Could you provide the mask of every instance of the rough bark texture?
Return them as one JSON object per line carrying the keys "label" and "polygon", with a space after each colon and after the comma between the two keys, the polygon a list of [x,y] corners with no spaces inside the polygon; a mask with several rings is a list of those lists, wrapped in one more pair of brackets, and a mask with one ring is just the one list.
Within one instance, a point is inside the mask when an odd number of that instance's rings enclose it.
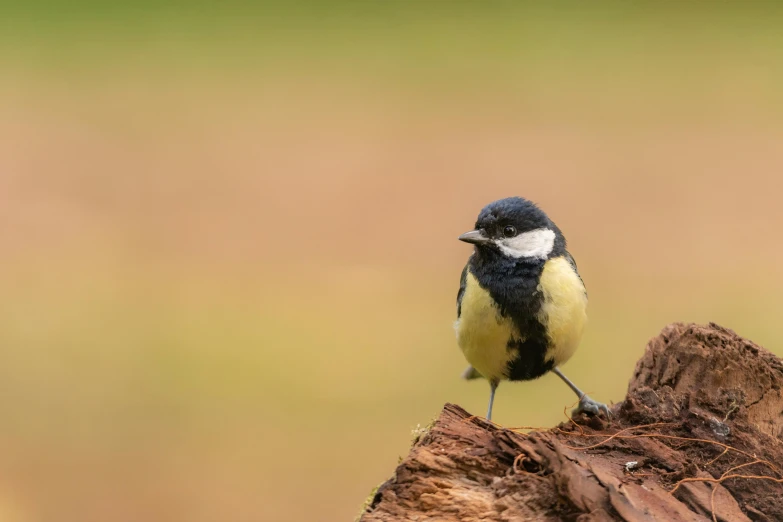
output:
{"label": "rough bark texture", "polygon": [[783,521],[783,363],[779,358],[719,325],[672,324],[651,340],[631,379],[626,400],[614,406],[612,422],[581,416],[550,430],[523,434],[471,416],[458,406],[447,404],[432,428],[415,443],[390,480],[380,486],[361,517],[361,521],[517,521],[521,520],[614,521]]}

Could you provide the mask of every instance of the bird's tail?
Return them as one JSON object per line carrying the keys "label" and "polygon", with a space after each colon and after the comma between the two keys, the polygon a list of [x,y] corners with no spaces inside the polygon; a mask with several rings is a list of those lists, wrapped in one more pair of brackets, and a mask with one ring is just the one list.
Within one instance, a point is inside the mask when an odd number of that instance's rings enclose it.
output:
{"label": "bird's tail", "polygon": [[462,373],[461,377],[466,380],[471,380],[481,378],[483,377],[476,369],[471,366],[470,366]]}

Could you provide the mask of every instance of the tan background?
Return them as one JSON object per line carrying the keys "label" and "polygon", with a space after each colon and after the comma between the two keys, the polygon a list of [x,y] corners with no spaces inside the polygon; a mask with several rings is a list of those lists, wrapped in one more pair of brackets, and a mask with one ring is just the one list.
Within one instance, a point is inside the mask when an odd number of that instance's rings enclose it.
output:
{"label": "tan background", "polygon": [[[511,8],[511,4],[379,3],[304,4],[286,8],[229,5],[219,12],[198,4],[118,4],[110,8],[82,2],[66,8],[45,4],[13,6],[0,32],[0,519],[7,522],[181,520],[351,520],[371,488],[386,478],[410,443],[412,429],[431,420],[447,400],[483,414],[487,385],[457,379],[465,364],[452,336],[457,282],[470,247],[457,241],[486,202],[512,194],[540,203],[564,230],[590,293],[590,330],[565,372],[598,400],[619,401],[646,340],[669,321],[717,321],[781,354],[783,133],[782,14],[758,3],[729,9],[562,5],[545,9]],[[550,375],[537,381],[500,387],[495,420],[507,425],[548,425],[560,421],[575,397]]]}

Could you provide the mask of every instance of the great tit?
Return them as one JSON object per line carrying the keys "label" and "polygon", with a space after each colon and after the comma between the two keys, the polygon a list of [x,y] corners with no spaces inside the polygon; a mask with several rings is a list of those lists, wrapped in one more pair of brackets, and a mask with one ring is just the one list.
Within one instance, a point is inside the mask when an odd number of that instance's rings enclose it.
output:
{"label": "great tit", "polygon": [[554,222],[532,202],[517,196],[492,202],[481,210],[473,230],[459,236],[459,240],[475,245],[474,250],[462,272],[457,297],[457,319],[455,327],[458,344],[470,365],[462,375],[467,379],[483,377],[489,381],[490,391],[487,419],[491,419],[495,392],[500,380],[522,381],[535,379],[552,370],[579,396],[579,405],[574,411],[610,415],[608,407],[591,399],[562,373],[558,367],[571,357],[579,345],[586,322],[587,293],[573,258],[566,249],[566,239]]}

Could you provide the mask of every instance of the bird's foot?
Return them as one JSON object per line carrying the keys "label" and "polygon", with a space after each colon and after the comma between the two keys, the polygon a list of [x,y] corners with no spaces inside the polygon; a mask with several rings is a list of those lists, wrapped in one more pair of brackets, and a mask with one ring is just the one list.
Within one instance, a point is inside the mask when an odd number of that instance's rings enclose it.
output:
{"label": "bird's foot", "polygon": [[595,401],[586,395],[583,395],[580,399],[578,406],[572,411],[572,415],[576,415],[579,413],[583,412],[598,416],[601,412],[605,412],[607,419],[611,418],[610,410],[606,404]]}

